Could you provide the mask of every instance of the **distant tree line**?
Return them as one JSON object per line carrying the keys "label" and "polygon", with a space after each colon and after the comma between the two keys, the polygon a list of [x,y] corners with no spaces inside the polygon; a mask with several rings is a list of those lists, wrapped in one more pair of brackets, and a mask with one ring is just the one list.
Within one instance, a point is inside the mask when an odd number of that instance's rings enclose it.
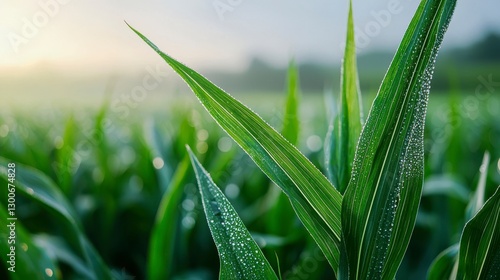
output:
{"label": "distant tree line", "polygon": [[[464,48],[446,49],[442,50],[437,61],[432,88],[438,91],[444,91],[450,88],[454,80],[458,84],[452,85],[462,90],[470,90],[476,88],[478,76],[492,75],[500,78],[500,34],[491,32],[480,40]],[[211,80],[220,85],[225,89],[232,92],[283,92],[285,85],[286,69],[274,67],[256,56],[245,71],[241,73],[237,73],[210,71],[206,74]],[[299,65],[301,87],[304,92],[313,92],[320,93],[327,89],[339,90],[340,65],[330,65],[314,62],[306,62]],[[392,59],[393,53],[386,50],[361,54],[358,58],[358,68],[360,76],[360,84],[363,91],[376,91]]]}

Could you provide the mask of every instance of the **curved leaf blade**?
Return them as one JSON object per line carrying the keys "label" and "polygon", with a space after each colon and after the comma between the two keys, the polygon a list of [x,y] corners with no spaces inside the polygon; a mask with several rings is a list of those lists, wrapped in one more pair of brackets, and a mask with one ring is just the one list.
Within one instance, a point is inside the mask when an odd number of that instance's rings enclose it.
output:
{"label": "curved leaf blade", "polygon": [[149,247],[148,260],[148,279],[168,279],[172,270],[174,257],[174,248],[176,240],[175,236],[177,229],[177,224],[180,213],[178,207],[180,205],[184,189],[183,188],[184,184],[189,173],[189,161],[186,156],[183,161],[179,164],[167,189],[163,196],[159,206],[152,231]]}
{"label": "curved leaf blade", "polygon": [[50,253],[50,256],[55,259],[60,263],[64,263],[72,268],[76,273],[80,275],[84,278],[91,278],[93,277],[92,273],[81,259],[71,249],[62,237],[51,236],[44,234],[38,234],[33,236],[34,243],[47,253]]}
{"label": "curved leaf blade", "polygon": [[448,279],[452,280],[456,278],[453,274],[458,257],[459,249],[459,244],[455,244],[442,252],[438,255],[431,265],[428,272],[427,279],[430,280],[439,280]]}
{"label": "curved leaf blade", "polygon": [[484,205],[480,211],[476,214],[474,218],[467,223],[461,238],[460,247],[458,273],[458,279],[498,279],[500,276],[500,187],[498,187],[495,193]]}
{"label": "curved leaf blade", "polygon": [[[92,279],[112,279],[110,271],[85,235],[77,215],[74,209],[58,187],[54,184],[52,180],[39,171],[16,163],[16,190],[24,196],[30,201],[37,203],[52,213],[54,218],[58,219],[64,227],[64,233],[68,242],[76,252],[79,257],[83,259],[88,269],[92,274]],[[0,178],[7,180],[7,171],[4,167],[10,162],[4,158],[0,157]]]}
{"label": "curved leaf blade", "polygon": [[236,212],[222,192],[215,184],[208,173],[201,165],[190,149],[188,148],[193,168],[195,171],[208,224],[219,253],[221,265],[219,279],[278,279],[262,252],[248,231]]}
{"label": "curved leaf blade", "polygon": [[470,202],[471,193],[469,189],[461,182],[455,178],[445,175],[435,175],[433,176],[427,177],[423,187],[422,196],[444,195],[447,196],[452,197],[464,203]]}
{"label": "curved leaf blade", "polygon": [[276,183],[288,196],[299,218],[321,249],[333,268],[337,269],[340,256],[340,239],[341,231],[340,212],[342,197],[319,170],[302,154],[281,135],[251,110],[193,70],[167,55],[138,31],[128,26],[169,64],[184,80],[190,87],[206,109],[220,126],[231,136],[254,161],[270,179]]}
{"label": "curved leaf blade", "polygon": [[342,244],[340,274],[342,279],[393,279],[407,248],[415,222],[423,184],[423,130],[433,66],[444,33],[449,23],[457,0],[424,0],[420,4],[383,81],[361,134],[354,161],[351,180],[345,194],[342,206]]}
{"label": "curved leaf blade", "polygon": [[336,186],[340,193],[344,193],[348,185],[350,179],[352,167],[358,141],[362,128],[362,121],[361,98],[357,71],[356,52],[354,32],[354,24],[352,6],[352,1],[350,1],[349,6],[347,32],[345,49],[341,72],[341,87],[338,113],[334,118],[328,132],[327,136],[325,153],[326,165],[328,174],[331,181]]}
{"label": "curved leaf blade", "polygon": [[[0,258],[3,262],[10,279],[17,280],[34,279],[32,280],[54,279],[58,278],[58,268],[55,263],[45,251],[36,246],[29,234],[24,228],[19,220],[15,222],[15,239],[9,239],[10,235],[10,231],[8,217],[5,206],[0,203],[0,219],[7,222],[0,227],[0,237],[2,241],[0,244]],[[15,259],[11,260],[12,251],[11,246],[16,250],[13,251]]]}

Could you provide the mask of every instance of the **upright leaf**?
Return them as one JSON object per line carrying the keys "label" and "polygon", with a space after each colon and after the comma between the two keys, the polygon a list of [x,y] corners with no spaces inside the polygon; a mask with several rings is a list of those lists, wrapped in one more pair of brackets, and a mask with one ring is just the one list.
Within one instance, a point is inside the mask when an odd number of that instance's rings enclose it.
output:
{"label": "upright leaf", "polygon": [[167,55],[140,33],[131,27],[131,29],[151,47],[178,73],[191,88],[197,97],[216,121],[243,149],[249,155],[268,177],[276,183],[288,196],[298,216],[306,228],[317,243],[334,269],[338,268],[338,263],[340,256],[340,212],[342,197],[319,170],[302,154],[282,136],[251,110],[239,102],[196,72]]}
{"label": "upright leaf", "polygon": [[341,87],[338,112],[331,124],[327,136],[325,154],[327,171],[330,179],[340,192],[344,193],[349,182],[350,177],[357,144],[362,128],[362,121],[361,98],[359,86],[356,59],[356,52],[354,32],[354,24],[352,6],[352,1],[350,1],[349,6],[347,32],[346,42],[341,74]]}
{"label": "upright leaf", "polygon": [[299,81],[298,70],[296,65],[294,61],[292,61],[289,66],[288,71],[288,91],[285,108],[285,113],[283,123],[282,135],[293,145],[297,145],[299,137],[299,125],[300,123],[298,114],[299,106],[298,107],[299,97]]}
{"label": "upright leaf", "polygon": [[186,157],[178,166],[171,182],[163,196],[158,209],[154,226],[153,227],[149,246],[148,267],[148,279],[168,279],[171,274],[174,261],[174,247],[176,240],[175,236],[180,213],[179,212],[179,207],[184,189],[184,183],[189,172],[189,161]]}
{"label": "upright leaf", "polygon": [[208,224],[219,253],[221,266],[219,279],[278,279],[258,246],[252,238],[250,234],[234,209],[225,197],[220,189],[215,185],[210,176],[204,169],[191,151],[188,149],[192,163],[197,179]]}
{"label": "upright leaf", "polygon": [[340,273],[341,279],[393,279],[400,264],[410,239],[415,222],[422,189],[423,175],[423,131],[431,78],[438,49],[453,12],[457,0],[423,0],[409,26],[375,99],[359,140],[350,181],[342,205],[342,244]]}
{"label": "upright leaf", "polygon": [[431,265],[428,272],[427,279],[430,280],[443,280],[447,279],[454,280],[457,275],[453,276],[453,273],[456,262],[458,260],[457,256],[459,251],[459,246],[460,245],[456,244],[448,248],[438,255]]}
{"label": "upright leaf", "polygon": [[486,186],[486,181],[488,172],[488,168],[490,161],[490,155],[488,151],[486,151],[483,157],[481,166],[479,170],[480,176],[476,190],[473,197],[470,201],[467,207],[466,212],[466,221],[472,219],[477,212],[481,209],[484,203],[484,199]]}
{"label": "upright leaf", "polygon": [[461,238],[460,245],[458,272],[458,279],[500,279],[500,187],[498,187],[495,193],[484,205],[472,220],[467,223]]}
{"label": "upright leaf", "polygon": [[[297,67],[294,61],[292,60],[289,65],[288,72],[288,82],[287,95],[284,116],[282,134],[291,144],[297,146],[299,138],[300,125],[299,112],[299,76]],[[268,220],[267,223],[267,229],[271,235],[272,234],[283,236],[291,234],[291,229],[295,227],[295,214],[286,195],[274,185],[271,186],[270,194],[276,198],[272,200],[272,206],[267,213]]]}
{"label": "upright leaf", "polygon": [[[456,279],[456,277],[458,266],[458,255],[460,247],[458,243],[457,243],[444,251],[434,260],[430,267],[428,275],[429,279],[442,279],[446,278],[451,279]],[[484,203],[484,195],[486,184],[486,179],[490,157],[489,152],[485,152],[480,169],[480,178],[475,192],[465,212],[466,219],[467,221],[471,220],[476,213],[480,210]],[[459,184],[457,185],[452,185],[452,187],[461,190],[462,186]],[[454,196],[450,186],[450,192],[446,191],[445,193]],[[446,186],[446,182],[441,182],[445,184]]]}
{"label": "upright leaf", "polygon": [[57,151],[57,162],[54,166],[60,187],[63,192],[67,197],[71,197],[72,193],[72,178],[76,168],[78,167],[79,163],[75,158],[74,148],[75,144],[75,138],[77,131],[77,125],[73,115],[70,115],[66,123],[65,129],[63,137],[63,145],[60,150]]}

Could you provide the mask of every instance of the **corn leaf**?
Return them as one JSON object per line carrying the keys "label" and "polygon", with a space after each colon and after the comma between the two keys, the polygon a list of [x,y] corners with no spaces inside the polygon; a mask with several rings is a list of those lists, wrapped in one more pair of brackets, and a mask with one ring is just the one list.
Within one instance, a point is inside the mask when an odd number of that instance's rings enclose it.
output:
{"label": "corn leaf", "polygon": [[187,156],[178,166],[171,182],[161,200],[157,213],[155,223],[153,227],[149,247],[148,270],[148,279],[168,279],[172,270],[175,257],[174,252],[174,247],[176,240],[175,236],[179,217],[179,207],[184,189],[184,184],[189,173],[189,161]]}
{"label": "corn leaf", "polygon": [[466,204],[470,199],[471,195],[470,189],[461,182],[455,178],[445,175],[435,175],[427,178],[425,182],[423,187],[422,196],[444,195],[445,196],[452,197]]}
{"label": "corn leaf", "polygon": [[340,193],[344,193],[348,185],[357,144],[362,128],[362,119],[361,100],[356,61],[356,52],[354,32],[354,26],[352,6],[352,0],[349,4],[347,35],[344,55],[341,73],[341,87],[338,112],[329,128],[327,136],[325,153],[326,165],[329,178]]}
{"label": "corn leaf", "polygon": [[92,275],[83,261],[75,253],[68,245],[66,241],[61,237],[51,236],[44,234],[33,235],[33,242],[39,247],[47,253],[51,258],[56,259],[59,263],[63,263],[69,266],[79,275],[84,278],[92,278]]}
{"label": "corn leaf", "polygon": [[[146,136],[146,140],[151,151],[151,160],[157,157],[162,158],[165,162],[164,166],[156,171],[156,174],[158,178],[158,182],[160,190],[163,194],[167,190],[170,184],[173,175],[167,160],[167,159],[173,155],[167,153],[168,149],[162,142],[161,138],[166,138],[160,132],[153,120],[149,120],[147,124],[145,134]],[[174,163],[172,166],[176,166]]]}
{"label": "corn leaf", "polygon": [[192,164],[195,171],[208,224],[219,253],[221,265],[219,279],[278,279],[265,257],[234,209],[225,197],[222,192],[215,184],[208,173],[204,169],[189,148],[188,149]]}
{"label": "corn leaf", "polygon": [[452,280],[456,278],[452,275],[455,268],[456,261],[458,260],[457,256],[459,251],[459,245],[455,244],[442,252],[438,255],[431,265],[428,272],[427,279],[430,280],[441,280],[448,279]]}
{"label": "corn leaf", "polygon": [[66,123],[63,139],[64,144],[61,149],[57,151],[57,157],[58,159],[56,164],[54,164],[59,185],[64,194],[68,197],[71,197],[73,191],[71,187],[72,186],[73,174],[76,170],[79,164],[75,157],[74,150],[76,132],[78,130],[76,122],[73,115],[70,115]]}
{"label": "corn leaf", "polygon": [[[111,279],[111,273],[84,234],[81,224],[74,209],[64,196],[60,189],[47,176],[40,172],[20,164],[16,164],[16,180],[15,182],[16,190],[30,201],[38,204],[50,212],[54,218],[56,218],[64,229],[64,234],[72,248],[76,253],[84,262],[89,270],[88,274],[92,276],[88,279]],[[8,179],[7,171],[4,167],[10,162],[4,158],[0,157],[0,178]]]}
{"label": "corn leaf", "polygon": [[486,181],[488,173],[488,168],[490,161],[490,154],[486,151],[483,157],[482,163],[479,172],[480,172],[480,176],[476,190],[466,209],[466,222],[473,218],[476,213],[483,207],[485,198]]}
{"label": "corn leaf", "polygon": [[418,8],[414,17],[409,26],[375,99],[360,137],[353,166],[352,176],[345,194],[342,206],[342,244],[340,274],[340,279],[393,279],[406,251],[415,222],[423,184],[423,141],[424,123],[431,79],[436,56],[445,31],[448,25],[455,6],[456,0],[423,0]]}
{"label": "corn leaf", "polygon": [[[7,222],[0,227],[0,237],[2,241],[0,244],[0,258],[4,264],[6,272],[11,280],[40,279],[58,279],[56,274],[58,270],[55,263],[46,252],[35,245],[29,234],[22,225],[20,220],[14,221],[9,221],[8,218],[12,218],[7,215],[4,205],[0,204],[0,219]],[[15,239],[9,239],[10,235],[10,229],[8,226],[11,222],[15,222]],[[15,258],[11,261],[11,255]],[[15,250],[11,251],[12,246]]]}
{"label": "corn leaf", "polygon": [[294,61],[292,61],[289,66],[288,71],[288,92],[285,107],[285,113],[283,123],[282,135],[293,145],[297,145],[299,137],[299,124],[300,126],[299,115],[299,76],[297,67]]}
{"label": "corn leaf", "polygon": [[[288,84],[286,101],[283,124],[282,135],[292,144],[297,146],[299,137],[300,126],[299,111],[299,76],[297,67],[294,61],[292,60],[289,65],[288,72]],[[271,185],[270,195],[275,195],[275,199],[273,200],[271,209],[267,213],[268,220],[267,224],[269,233],[282,236],[286,236],[292,233],[292,229],[296,226],[294,222],[295,220],[295,214],[286,195],[282,192],[274,185]]]}
{"label": "corn leaf", "polygon": [[474,218],[467,223],[461,238],[460,245],[458,272],[458,279],[499,279],[500,275],[500,187],[498,187],[495,193],[484,205],[480,211],[476,214]]}
{"label": "corn leaf", "polygon": [[[458,243],[443,251],[433,262],[428,272],[429,279],[456,279],[456,277],[458,266],[458,255],[460,248]],[[467,208],[465,213],[467,221],[471,220],[475,214],[479,211],[484,204],[484,195],[486,184],[486,180],[489,162],[490,162],[490,157],[489,152],[485,152],[480,169],[480,178],[475,192]],[[454,191],[450,190],[453,188],[459,190],[464,187],[459,184],[450,186],[449,191],[445,191],[446,194],[453,196]],[[442,185],[447,186],[446,182],[442,182]],[[448,189],[441,187],[444,191]],[[466,196],[470,198],[470,195]]]}
{"label": "corn leaf", "polygon": [[320,247],[333,268],[337,268],[340,256],[340,210],[342,197],[319,170],[302,154],[282,136],[257,115],[248,108],[209,81],[201,75],[162,52],[150,41],[140,33],[131,27],[131,29],[151,47],[178,73],[191,88],[201,102],[216,121],[243,149],[255,162],[271,180],[275,182],[288,196],[299,218]]}

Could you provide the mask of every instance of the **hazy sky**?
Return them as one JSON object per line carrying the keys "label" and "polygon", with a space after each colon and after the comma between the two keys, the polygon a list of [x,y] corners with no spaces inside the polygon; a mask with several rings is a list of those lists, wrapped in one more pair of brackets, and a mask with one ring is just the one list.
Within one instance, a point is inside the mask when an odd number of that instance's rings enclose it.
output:
{"label": "hazy sky", "polygon": [[[125,20],[142,32],[165,51],[182,61],[195,67],[240,68],[245,66],[250,55],[258,55],[283,66],[292,55],[299,60],[311,59],[335,63],[341,57],[341,47],[345,31],[347,0],[310,0],[306,1],[290,0],[261,1],[239,0],[195,0],[185,1],[159,0],[143,1],[121,0],[47,0],[33,1],[1,0],[0,19],[0,69],[26,68],[36,65],[53,65],[74,67],[82,69],[105,70],[116,67],[122,68],[155,64],[160,59],[126,27]],[[401,38],[419,2],[415,0],[387,0],[365,1],[354,0],[356,30],[360,36],[360,52],[386,47],[395,49]],[[457,8],[448,33],[445,38],[445,46],[464,45],[479,38],[488,30],[500,31],[500,0],[458,0]]]}

